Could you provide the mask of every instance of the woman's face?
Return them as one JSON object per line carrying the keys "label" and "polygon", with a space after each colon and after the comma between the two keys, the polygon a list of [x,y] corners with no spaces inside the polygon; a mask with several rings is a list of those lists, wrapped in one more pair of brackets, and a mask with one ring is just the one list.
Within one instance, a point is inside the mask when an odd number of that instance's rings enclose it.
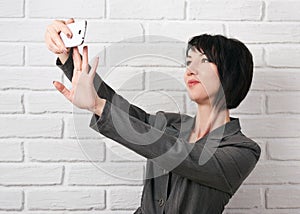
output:
{"label": "woman's face", "polygon": [[[186,59],[186,71],[184,75],[184,79],[190,99],[200,104],[207,104],[211,105],[212,102],[219,88],[220,84],[219,76],[216,64],[209,62],[205,54],[200,52],[195,48],[193,47],[189,49],[187,58]],[[199,81],[199,83],[189,84],[189,80],[194,80]]]}

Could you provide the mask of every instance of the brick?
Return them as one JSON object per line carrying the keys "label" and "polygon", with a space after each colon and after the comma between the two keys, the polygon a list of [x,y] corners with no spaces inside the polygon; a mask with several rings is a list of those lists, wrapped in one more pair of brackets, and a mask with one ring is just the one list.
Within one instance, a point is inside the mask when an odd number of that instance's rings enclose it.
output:
{"label": "brick", "polygon": [[27,205],[29,210],[80,210],[101,209],[105,209],[105,191],[100,189],[98,190],[94,189],[90,189],[84,188],[86,189],[76,189],[54,190],[56,189],[48,190],[31,190],[27,192],[27,200],[28,204]]}
{"label": "brick", "polygon": [[[298,125],[300,121],[300,118],[298,118],[292,115],[290,116],[285,116],[284,118],[280,115],[273,116],[273,114],[271,117],[269,116],[250,117],[246,118],[241,118],[241,126],[247,136],[251,138],[252,137],[299,137],[300,128],[298,128]],[[290,128],[293,127],[292,129]]]}
{"label": "brick", "polygon": [[17,68],[10,68],[6,67],[2,69],[1,68],[0,75],[1,76],[0,83],[0,89],[35,89],[33,90],[49,89],[56,90],[53,84],[52,83],[53,80],[56,80],[61,81],[61,74],[58,68],[31,68],[27,67]]}
{"label": "brick", "polygon": [[23,198],[23,194],[21,190],[12,190],[2,189],[4,190],[0,190],[0,209],[3,210],[21,210],[23,205],[22,206]]}
{"label": "brick", "polygon": [[126,41],[135,42],[142,42],[143,40],[143,30],[142,25],[136,22],[126,22],[100,21],[88,21],[88,25],[87,29],[85,42],[87,43],[94,42],[122,42]]}
{"label": "brick", "polygon": [[228,26],[229,37],[233,37],[238,39],[245,43],[277,43],[290,42],[294,43],[300,40],[300,23],[274,23],[268,22],[266,23],[229,23]]}
{"label": "brick", "polygon": [[253,58],[254,67],[261,67],[265,65],[264,58],[264,51],[262,47],[258,45],[250,45],[246,44],[247,48],[249,49],[252,54]]}
{"label": "brick", "polygon": [[300,6],[300,2],[296,0],[289,0],[285,1],[281,0],[268,0],[266,3],[266,20],[273,21],[298,21],[300,20],[299,11]]}
{"label": "brick", "polygon": [[[89,210],[85,209],[72,209],[71,211],[60,209],[62,210],[31,210],[23,211],[22,214],[24,213],[25,214],[54,214],[52,213],[59,214],[65,214],[69,212],[71,212],[75,214],[132,214],[133,210],[119,210],[115,211],[103,210],[93,209]],[[7,211],[0,211],[0,214],[7,214]],[[18,212],[15,212],[9,211],[14,214],[18,214]]]}
{"label": "brick", "polygon": [[5,50],[5,54],[1,54],[0,57],[0,65],[17,66],[22,66],[24,63],[24,46],[20,45],[0,45],[1,50]]}
{"label": "brick", "polygon": [[4,92],[6,93],[0,92],[0,101],[1,99],[0,108],[0,112],[3,113],[23,113],[22,96],[22,94],[21,93],[11,92]]}
{"label": "brick", "polygon": [[[300,187],[298,186],[282,186],[280,187],[271,187],[267,189],[266,194],[266,207],[269,208],[300,208]],[[277,197],[280,195],[284,195],[286,197]]]}
{"label": "brick", "polygon": [[267,151],[266,147],[267,147],[265,140],[263,140],[259,138],[258,139],[252,138],[255,142],[257,142],[261,149],[261,155],[259,161],[263,161],[267,160],[267,154],[265,153],[267,153],[266,149]]}
{"label": "brick", "polygon": [[140,188],[126,188],[110,189],[108,193],[109,195],[110,201],[108,202],[110,205],[110,209],[113,210],[119,210],[130,209],[134,210],[138,207],[140,206],[140,202],[142,194],[142,188],[138,187]]}
{"label": "brick", "polygon": [[46,45],[42,44],[44,45],[36,44],[38,45],[28,45],[27,48],[26,54],[28,55],[26,63],[26,65],[33,66],[55,66],[55,63],[57,56],[49,50],[47,49]]}
{"label": "brick", "polygon": [[23,159],[22,143],[14,141],[10,142],[12,140],[1,140],[0,143],[0,152],[1,150],[0,157],[0,162],[4,161],[22,161]]}
{"label": "brick", "polygon": [[[75,214],[132,214],[133,212],[133,210],[129,210],[123,211],[119,210],[115,211],[103,210],[95,210],[93,209],[89,210],[85,210],[81,211],[81,209],[75,210],[75,209],[71,211],[69,212],[71,212]],[[55,211],[55,214],[67,214],[65,213],[69,211],[62,210],[57,210],[53,211],[49,210],[39,210],[37,211],[34,210],[30,211],[23,211],[24,214],[53,214]],[[1,212],[0,210],[0,214],[7,214],[7,212]],[[12,212],[9,214],[13,213],[14,214],[19,214],[16,212]]]}
{"label": "brick", "polygon": [[163,67],[159,68],[147,68],[146,73],[147,80],[148,84],[148,88],[151,90],[158,90],[171,91],[169,90],[178,91],[186,91],[186,86],[184,82],[184,74],[187,70],[184,68],[166,68]]}
{"label": "brick", "polygon": [[283,184],[290,183],[288,184],[300,183],[300,167],[298,163],[289,163],[273,161],[269,161],[269,162],[262,163],[258,163],[255,168],[251,173],[246,179],[244,182],[246,184]]}
{"label": "brick", "polygon": [[263,97],[260,93],[249,91],[245,98],[236,109],[230,109],[230,112],[234,113],[245,114],[260,114],[262,113]]}
{"label": "brick", "polygon": [[168,67],[183,67],[185,63],[185,53],[186,45],[182,43],[161,43],[158,45],[153,43],[133,44],[135,43],[121,44],[115,44],[107,48],[107,56],[106,61],[108,66],[128,66],[151,67],[157,66]]}
{"label": "brick", "polygon": [[[99,139],[103,138],[103,135],[89,127],[92,117],[92,113],[88,113],[89,114],[74,114],[71,116],[66,117],[64,120],[65,121],[64,134],[67,138],[74,138],[78,139],[87,138],[94,138]],[[87,112],[87,110],[76,110],[75,112]]]}
{"label": "brick", "polygon": [[31,92],[25,93],[24,100],[25,108],[27,112],[32,113],[44,113],[49,112],[53,113],[60,112],[67,112],[69,113],[73,112],[73,107],[72,103],[63,96],[59,91],[49,92],[42,91],[40,92]]}
{"label": "brick", "polygon": [[267,143],[268,154],[270,158],[270,159],[277,160],[300,160],[299,152],[300,146],[299,140],[295,139],[271,139],[273,140],[268,140]]}
{"label": "brick", "polygon": [[143,90],[144,88],[144,73],[142,69],[140,68],[133,68],[119,67],[115,67],[111,69],[106,73],[102,75],[100,75],[107,84],[111,87],[116,90]]}
{"label": "brick", "polygon": [[256,70],[253,75],[253,81],[251,87],[254,90],[261,90],[266,91],[277,90],[275,91],[287,90],[291,91],[296,90],[300,90],[300,84],[299,86],[300,78],[300,74],[297,69],[292,69],[284,68],[286,69],[272,68],[265,68],[261,69],[256,69]]}
{"label": "brick", "polygon": [[130,102],[131,103],[138,106],[148,113],[154,114],[158,111],[160,110],[168,112],[183,112],[184,110],[184,94],[182,93],[172,91],[158,90],[153,91],[155,90],[148,89],[150,90],[143,91],[139,93],[137,92],[127,93],[127,97]]}
{"label": "brick", "polygon": [[286,45],[278,45],[276,46],[270,46],[266,47],[266,62],[268,66],[279,67],[300,67],[300,63],[298,60],[294,60],[295,58],[299,58],[300,56],[300,45],[292,45],[294,46]]}
{"label": "brick", "polygon": [[24,15],[24,1],[22,0],[12,0],[8,3],[9,2],[1,2],[0,7],[0,17],[10,17],[8,18],[17,17],[23,17]]}
{"label": "brick", "polygon": [[[75,214],[132,214],[132,210],[120,210],[114,211],[103,209],[105,210],[92,209],[88,210],[83,209],[81,210],[85,210],[83,211],[80,210],[82,209],[70,209],[72,211],[69,211]],[[43,214],[54,214],[52,213],[59,214],[65,214],[69,212],[62,209],[60,210],[43,210],[33,211],[35,210],[23,212],[25,214],[38,214],[36,213]],[[0,210],[0,214],[8,214],[6,213],[2,213]],[[19,213],[15,213],[13,214],[17,214]]]}
{"label": "brick", "polygon": [[27,152],[28,158],[32,161],[46,161],[44,162],[61,161],[103,161],[105,158],[105,150],[104,143],[97,140],[28,140],[25,145]]}
{"label": "brick", "polygon": [[0,21],[0,29],[5,29],[0,35],[0,41],[6,41],[10,42],[14,41],[31,42],[44,42],[44,35],[46,31],[47,26],[51,23],[43,20],[32,20],[22,19],[20,20],[16,20]]}
{"label": "brick", "polygon": [[262,1],[238,1],[234,0],[220,1],[201,1],[191,0],[188,5],[188,18],[191,19],[215,20],[236,20],[240,21],[245,20],[260,20],[262,15]]}
{"label": "brick", "polygon": [[[276,93],[268,93],[267,96],[267,101],[268,113],[300,113],[299,104],[300,106],[300,95],[299,93],[289,92],[278,92]],[[280,101],[280,102],[277,101],[281,100]]]}
{"label": "brick", "polygon": [[[84,208],[82,212],[81,209],[72,209],[72,213],[77,214],[132,214],[132,210],[121,211],[121,210],[116,211],[102,210],[95,209],[85,210]],[[67,214],[65,213],[69,211],[66,211],[62,209],[63,210],[54,210],[56,211],[50,210],[42,210],[34,211],[36,210],[28,211],[23,211],[24,214],[53,214],[54,211],[55,213],[56,214]],[[7,212],[5,213],[0,211],[0,214],[7,214]],[[18,213],[13,213],[16,214]]]}
{"label": "brick", "polygon": [[242,185],[230,200],[228,204],[227,203],[226,208],[242,208],[246,209],[257,208],[261,208],[263,199],[260,188],[259,187],[251,186],[252,187],[248,186]]}
{"label": "brick", "polygon": [[108,2],[109,14],[109,18],[112,19],[184,19],[184,8],[185,2],[182,0],[175,1],[171,0],[165,0],[163,4],[158,0],[144,1],[136,0],[132,0],[130,4],[128,4],[124,1],[120,0],[111,0]]}
{"label": "brick", "polygon": [[[88,18],[104,18],[104,12],[105,4],[104,0],[91,0],[87,2],[83,2],[79,0],[72,0],[62,1],[56,0],[44,2],[37,0],[29,0],[28,5],[29,10],[28,13],[29,17],[40,18],[64,18],[68,19],[70,17],[76,18],[78,17],[87,19]],[[70,9],[70,5],[74,5],[71,11]]]}
{"label": "brick", "polygon": [[56,118],[43,116],[33,116],[17,115],[19,116],[13,115],[15,116],[0,116],[0,131],[1,129],[0,136],[3,137],[48,137],[57,138],[61,137],[62,127],[62,121],[60,118]]}
{"label": "brick", "polygon": [[145,38],[149,38],[150,41],[155,42],[159,41],[172,42],[180,42],[184,43],[183,46],[186,46],[186,44],[191,37],[199,35],[204,33],[215,34],[224,34],[223,25],[219,23],[214,23],[192,22],[194,23],[180,22],[171,21],[167,22],[152,22],[148,24],[147,24],[145,28],[149,31],[146,33],[150,35]]}
{"label": "brick", "polygon": [[69,185],[122,185],[120,184],[129,185],[142,185],[143,176],[143,164],[139,163],[140,164],[134,163],[111,163],[107,164],[102,163],[93,166],[89,165],[77,165],[71,166],[68,170],[69,173],[67,177]]}
{"label": "brick", "polygon": [[59,184],[61,183],[62,175],[62,167],[60,166],[46,166],[21,164],[15,165],[1,164],[0,167],[0,185],[52,185]]}
{"label": "brick", "polygon": [[102,141],[104,141],[107,149],[106,149],[108,156],[109,161],[115,162],[142,161],[146,161],[146,158],[138,154],[126,147],[122,145],[115,141],[108,138],[106,138]]}

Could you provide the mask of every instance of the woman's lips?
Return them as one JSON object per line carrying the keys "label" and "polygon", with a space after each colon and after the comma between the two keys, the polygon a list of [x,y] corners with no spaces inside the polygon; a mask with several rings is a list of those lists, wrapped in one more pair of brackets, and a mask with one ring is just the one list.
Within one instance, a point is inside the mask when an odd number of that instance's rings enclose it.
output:
{"label": "woman's lips", "polygon": [[191,87],[201,82],[195,80],[191,80],[189,81],[188,82],[188,86]]}

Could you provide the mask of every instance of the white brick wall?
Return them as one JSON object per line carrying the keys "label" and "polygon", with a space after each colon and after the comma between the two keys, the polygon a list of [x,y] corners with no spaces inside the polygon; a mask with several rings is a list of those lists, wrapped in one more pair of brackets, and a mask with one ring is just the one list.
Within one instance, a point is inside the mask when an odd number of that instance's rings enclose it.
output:
{"label": "white brick wall", "polygon": [[[130,214],[139,206],[145,169],[145,158],[109,139],[105,138],[89,128],[90,114],[75,108],[54,89],[51,81],[58,80],[70,85],[69,81],[55,65],[55,56],[47,50],[44,40],[45,27],[54,19],[66,19],[71,17],[88,20],[88,28],[86,41],[90,46],[91,58],[101,51],[99,74],[108,66],[124,61],[105,77],[106,81],[128,100],[150,112],[158,110],[177,111],[195,115],[195,104],[191,103],[182,84],[184,68],[179,64],[162,57],[136,57],[132,60],[124,58],[124,54],[134,53],[133,56],[145,53],[157,53],[158,47],[170,56],[177,59],[183,57],[184,49],[173,42],[185,42],[192,36],[204,33],[221,34],[239,39],[247,44],[253,54],[255,65],[255,70],[250,93],[237,109],[231,110],[231,115],[240,117],[242,129],[246,135],[258,142],[262,149],[261,157],[256,169],[250,175],[227,206],[224,214],[300,214],[300,114],[300,50],[300,2],[296,0],[262,0],[258,1],[228,0],[207,1],[187,0],[139,0],[130,1],[116,0],[95,0],[83,1],[79,0],[51,1],[29,0],[0,0],[0,107],[0,214],[14,213],[35,214],[69,213]],[[120,41],[134,37],[130,42],[130,52],[127,45],[122,43],[114,53],[110,47]],[[161,90],[165,91],[167,96],[162,96]],[[146,37],[150,34],[161,37]],[[170,102],[171,97],[175,103]]]}
{"label": "white brick wall", "polygon": [[204,1],[200,3],[196,0],[192,0],[188,2],[188,6],[187,11],[189,15],[188,18],[191,19],[214,20],[253,20],[253,21],[261,19],[262,10],[262,6],[263,2],[261,1],[256,1],[228,0],[224,1],[220,0],[214,1]]}

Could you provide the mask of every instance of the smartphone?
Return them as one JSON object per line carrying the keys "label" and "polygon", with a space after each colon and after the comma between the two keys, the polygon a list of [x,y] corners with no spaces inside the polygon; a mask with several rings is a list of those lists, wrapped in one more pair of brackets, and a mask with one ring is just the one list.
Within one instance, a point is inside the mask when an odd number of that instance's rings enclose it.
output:
{"label": "smartphone", "polygon": [[82,45],[84,41],[87,27],[87,21],[85,20],[81,20],[83,21],[77,21],[73,23],[67,25],[71,31],[73,35],[72,38],[68,38],[62,31],[60,34],[60,35],[66,47],[73,47]]}

